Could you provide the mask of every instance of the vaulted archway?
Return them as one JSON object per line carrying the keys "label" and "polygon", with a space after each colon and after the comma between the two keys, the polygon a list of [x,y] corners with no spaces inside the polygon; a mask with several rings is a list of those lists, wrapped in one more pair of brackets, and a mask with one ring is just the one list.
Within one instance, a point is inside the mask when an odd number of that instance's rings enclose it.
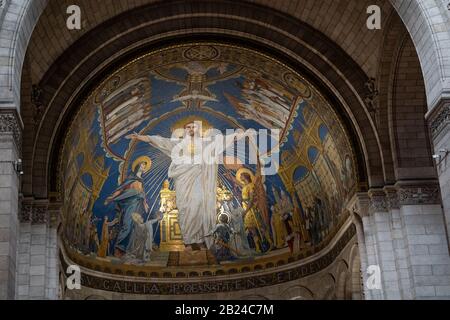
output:
{"label": "vaulted archway", "polygon": [[[306,126],[300,122],[292,126],[293,132],[303,126],[304,132],[290,136],[291,141],[300,141],[302,146],[290,153],[282,151],[282,162],[290,164],[281,169],[279,180],[285,183],[291,202],[301,202],[300,218],[301,250],[294,255],[273,255],[273,260],[201,270],[177,270],[170,271],[123,269],[86,258],[94,251],[66,238],[64,243],[77,253],[66,248],[60,252],[61,271],[68,262],[78,263],[88,270],[109,274],[118,283],[126,277],[151,278],[193,278],[204,276],[214,282],[217,277],[231,277],[236,280],[243,275],[280,268],[299,269],[301,274],[290,287],[308,288],[314,297],[350,297],[350,292],[356,288],[355,269],[375,265],[389,269],[393,263],[396,269],[382,279],[383,289],[366,293],[366,298],[421,298],[427,295],[412,271],[425,257],[417,258],[413,243],[426,241],[426,232],[436,232],[433,252],[439,252],[440,264],[448,263],[445,253],[446,234],[441,205],[448,211],[445,151],[448,147],[446,106],[448,50],[444,47],[448,32],[441,29],[448,19],[448,11],[436,1],[425,7],[421,1],[375,1],[383,9],[382,30],[375,31],[365,28],[367,6],[374,1],[281,1],[263,4],[258,1],[108,1],[100,3],[79,1],[83,14],[94,11],[99,14],[84,16],[82,31],[70,31],[65,28],[65,10],[70,1],[5,1],[0,13],[10,25],[1,29],[3,61],[8,61],[0,76],[2,131],[8,135],[11,160],[22,158],[24,175],[21,180],[21,200],[16,199],[18,180],[12,171],[6,175],[11,212],[21,204],[18,229],[13,222],[6,227],[30,245],[55,247],[57,218],[77,210],[67,209],[71,204],[84,205],[64,189],[72,176],[66,172],[80,172],[79,180],[89,194],[101,193],[103,188],[95,184],[108,169],[120,173],[119,186],[133,168],[132,158],[125,161],[124,168],[104,167],[104,173],[94,169],[106,165],[98,152],[67,155],[78,144],[69,142],[67,132],[76,133],[85,142],[96,135],[80,131],[80,113],[87,118],[87,102],[98,86],[120,67],[145,55],[173,47],[198,43],[237,47],[243,52],[256,52],[276,61],[301,76],[324,100],[312,102],[316,116],[324,117],[328,109],[319,106],[326,103],[335,114],[329,124],[316,123],[310,112],[299,112],[310,123]],[[317,271],[309,259],[318,259],[331,253],[338,246],[340,257],[333,256],[334,261],[343,260],[349,265],[347,275],[336,275],[336,286],[324,293],[307,279],[333,274],[332,265]],[[22,296],[56,295],[56,288],[41,289],[23,279]],[[225,100],[215,98],[223,105],[240,106],[246,103],[236,90],[250,90],[237,86]],[[322,225],[334,225],[336,230],[314,230],[314,213],[322,206],[326,208]],[[289,290],[282,280],[267,296],[274,298]],[[347,190],[343,181],[346,171],[354,171],[355,186]],[[97,288],[88,288],[84,297],[94,296],[115,297]],[[400,244],[402,251],[393,255],[373,254],[383,248],[395,249]],[[93,217],[104,218],[94,203],[88,203],[84,209],[99,213]],[[270,110],[253,115],[263,126]],[[8,279],[8,296],[13,295],[16,280]],[[440,161],[437,173],[432,156],[440,150]],[[148,93],[146,81],[135,80],[138,87]],[[310,274],[301,272],[304,262],[315,271]],[[342,138],[352,151],[335,145]],[[99,241],[104,223],[96,221]],[[51,275],[59,266],[53,264],[45,266]],[[262,79],[270,78],[263,67],[259,66]],[[234,125],[249,128],[236,119],[229,119]],[[333,12],[333,19],[321,19],[327,12]],[[444,295],[443,288],[435,287],[433,293]],[[269,204],[275,208],[275,194],[271,194]],[[172,255],[173,264],[180,267],[180,259]],[[253,292],[235,291],[244,296],[254,296]],[[359,256],[352,246],[357,237]],[[406,271],[412,281],[402,282]],[[146,95],[131,95],[135,99],[145,99]],[[314,249],[303,251],[312,241]],[[125,114],[138,120],[139,110],[133,115]],[[416,235],[413,230],[422,229],[424,234]],[[406,261],[401,258],[408,254],[414,257]],[[268,238],[275,237],[271,225]],[[265,187],[271,189],[273,185],[265,181]],[[158,105],[158,101],[151,101],[152,108]],[[68,222],[63,218],[61,231]],[[269,83],[272,90],[278,86]],[[355,263],[356,255],[361,263]]]}

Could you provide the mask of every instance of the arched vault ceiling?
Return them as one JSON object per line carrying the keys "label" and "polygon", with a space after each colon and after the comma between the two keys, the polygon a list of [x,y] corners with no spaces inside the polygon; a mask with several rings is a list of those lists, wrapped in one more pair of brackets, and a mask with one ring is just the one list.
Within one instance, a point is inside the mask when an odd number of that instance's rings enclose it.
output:
{"label": "arched vault ceiling", "polygon": [[[279,0],[275,1],[267,0],[253,0],[249,2],[275,9],[283,13],[287,13],[317,29],[340,46],[350,56],[359,64],[369,77],[375,76],[380,44],[382,39],[382,31],[373,31],[366,28],[366,20],[368,16],[366,12],[368,6],[378,4],[383,10],[382,20],[384,24],[393,9],[387,0],[363,0],[357,1],[335,0]],[[34,58],[31,67],[31,79],[33,83],[38,83],[49,68],[61,54],[85,34],[106,21],[134,8],[158,2],[153,0],[80,0],[76,2],[82,9],[83,28],[79,31],[71,31],[66,28],[67,7],[73,4],[73,0],[51,0],[40,18],[30,42],[28,53]],[[211,6],[215,5],[213,0]]]}

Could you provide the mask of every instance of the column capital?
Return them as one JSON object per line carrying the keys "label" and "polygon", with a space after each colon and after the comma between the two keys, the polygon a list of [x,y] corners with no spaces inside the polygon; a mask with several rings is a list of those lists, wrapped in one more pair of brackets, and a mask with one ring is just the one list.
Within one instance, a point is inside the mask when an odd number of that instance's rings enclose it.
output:
{"label": "column capital", "polygon": [[442,203],[439,182],[434,180],[428,181],[417,181],[397,182],[396,187],[398,191],[399,203],[401,206],[406,205],[433,205]]}
{"label": "column capital", "polygon": [[429,112],[426,116],[428,122],[432,137],[433,141],[438,142],[443,138],[450,129],[450,100],[446,99],[441,101],[438,105]]}
{"label": "column capital", "polygon": [[366,193],[357,193],[349,203],[347,208],[350,212],[355,213],[362,217],[370,215],[376,212],[387,212],[394,209],[398,209],[402,206],[407,205],[433,205],[442,203],[439,183],[435,180],[429,180],[425,181],[400,181],[393,185],[382,187],[384,188],[371,189]]}
{"label": "column capital", "polygon": [[369,210],[370,214],[377,212],[388,212],[389,210],[387,198],[384,189],[370,189],[368,193],[368,194],[370,198],[370,205]]}
{"label": "column capital", "polygon": [[369,197],[367,193],[356,193],[353,197],[349,202],[347,206],[347,208],[353,215],[358,214],[361,218],[369,215],[370,198]]}
{"label": "column capital", "polygon": [[396,186],[385,186],[383,189],[386,195],[386,199],[387,203],[389,209],[399,209],[400,207],[400,203],[399,199],[398,190],[394,187]]}
{"label": "column capital", "polygon": [[12,135],[18,151],[21,147],[22,131],[23,125],[20,116],[16,110],[12,109],[4,109],[0,108],[0,134],[10,134]]}
{"label": "column capital", "polygon": [[36,200],[32,198],[26,198],[22,200],[21,210],[19,218],[20,218],[20,222],[24,223],[39,224],[46,224],[51,222],[51,208],[48,200]]}

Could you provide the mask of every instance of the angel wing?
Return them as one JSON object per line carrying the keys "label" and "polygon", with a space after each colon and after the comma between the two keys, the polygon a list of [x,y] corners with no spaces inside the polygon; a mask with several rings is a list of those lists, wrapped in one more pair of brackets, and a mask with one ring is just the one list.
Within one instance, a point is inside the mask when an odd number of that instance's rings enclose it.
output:
{"label": "angel wing", "polygon": [[141,124],[150,119],[150,115],[151,107],[150,103],[151,93],[150,80],[147,78],[139,78],[127,82],[117,88],[109,94],[100,102],[101,108],[101,115],[100,120],[105,146],[108,152],[115,156],[120,157],[111,150],[111,146],[117,143],[123,136],[139,127]]}

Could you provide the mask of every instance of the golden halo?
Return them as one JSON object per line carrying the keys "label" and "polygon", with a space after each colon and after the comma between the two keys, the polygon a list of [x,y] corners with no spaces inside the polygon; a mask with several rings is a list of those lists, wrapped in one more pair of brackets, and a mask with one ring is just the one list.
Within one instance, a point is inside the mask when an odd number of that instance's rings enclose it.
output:
{"label": "golden halo", "polygon": [[145,167],[143,168],[143,172],[146,173],[151,169],[152,164],[152,160],[147,156],[143,156],[138,158],[133,162],[132,167],[132,171],[134,172],[137,166],[142,163],[145,163]]}
{"label": "golden halo", "polygon": [[201,134],[202,136],[206,136],[208,132],[208,131],[212,129],[212,125],[205,119],[201,117],[195,116],[189,116],[184,118],[183,118],[174,123],[171,128],[172,133],[176,131],[177,130],[183,130],[183,135],[184,133],[184,129],[187,124],[198,122],[201,122],[202,131]]}
{"label": "golden halo", "polygon": [[243,185],[245,184],[243,180],[242,179],[242,175],[245,173],[249,174],[251,178],[252,184],[255,180],[255,177],[252,171],[246,168],[241,168],[243,169],[239,169],[236,175],[236,178],[239,183]]}
{"label": "golden halo", "polygon": [[229,213],[226,212],[218,214],[217,218],[217,222],[220,223],[221,223],[220,219],[223,215],[227,216],[228,220],[228,224],[231,223],[231,215]]}

